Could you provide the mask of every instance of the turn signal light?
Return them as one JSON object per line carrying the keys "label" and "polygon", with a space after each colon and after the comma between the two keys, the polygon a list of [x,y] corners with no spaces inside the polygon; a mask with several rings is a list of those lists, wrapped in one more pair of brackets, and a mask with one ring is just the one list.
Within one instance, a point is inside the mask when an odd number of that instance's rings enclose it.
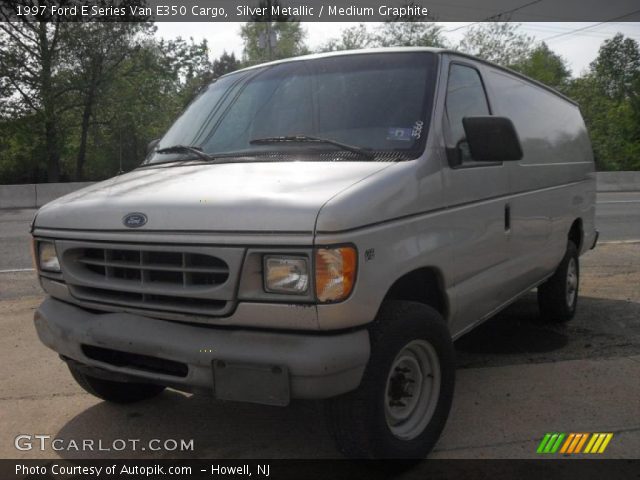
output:
{"label": "turn signal light", "polygon": [[316,250],[315,255],[315,274],[316,296],[320,302],[336,302],[346,299],[350,294],[355,283],[357,266],[357,253],[354,247],[340,247],[336,248],[321,248]]}

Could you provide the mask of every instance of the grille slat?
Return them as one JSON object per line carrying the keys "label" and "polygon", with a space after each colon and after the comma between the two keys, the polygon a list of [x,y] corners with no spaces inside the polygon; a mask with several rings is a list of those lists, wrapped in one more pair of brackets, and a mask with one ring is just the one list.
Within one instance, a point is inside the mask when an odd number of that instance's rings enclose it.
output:
{"label": "grille slat", "polygon": [[75,286],[71,288],[74,296],[83,300],[103,303],[111,305],[129,306],[147,309],[159,310],[180,313],[190,313],[200,315],[210,315],[222,311],[228,302],[222,301],[188,298],[184,298],[183,301],[176,301],[176,297],[174,296],[128,292],[120,292],[112,290],[86,287],[79,287]]}
{"label": "grille slat", "polygon": [[106,266],[146,270],[155,270],[180,271],[198,273],[219,273],[221,274],[228,273],[228,269],[221,267],[209,267],[187,266],[175,266],[158,264],[140,263],[134,263],[122,261],[107,261],[84,257],[77,258],[77,262],[89,265]]}

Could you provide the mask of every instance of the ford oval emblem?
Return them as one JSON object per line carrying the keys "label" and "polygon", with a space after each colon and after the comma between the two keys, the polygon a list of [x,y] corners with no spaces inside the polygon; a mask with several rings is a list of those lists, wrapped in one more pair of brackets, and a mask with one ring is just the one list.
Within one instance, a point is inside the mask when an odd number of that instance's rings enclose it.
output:
{"label": "ford oval emblem", "polygon": [[125,226],[131,228],[136,228],[141,227],[147,223],[147,217],[144,213],[135,212],[134,213],[130,213],[124,216],[122,221]]}

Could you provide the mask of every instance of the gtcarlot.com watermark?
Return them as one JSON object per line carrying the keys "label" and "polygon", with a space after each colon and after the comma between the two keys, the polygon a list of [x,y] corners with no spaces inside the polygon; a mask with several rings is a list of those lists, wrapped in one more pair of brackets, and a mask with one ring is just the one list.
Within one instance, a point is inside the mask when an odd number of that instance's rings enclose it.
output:
{"label": "gtcarlot.com watermark", "polygon": [[46,434],[20,434],[15,437],[14,442],[15,448],[20,451],[29,451],[33,450],[42,451],[98,452],[127,451],[157,451],[178,452],[195,451],[194,439],[154,439],[144,440],[132,438],[120,438],[111,440],[97,439],[71,439],[61,438]]}

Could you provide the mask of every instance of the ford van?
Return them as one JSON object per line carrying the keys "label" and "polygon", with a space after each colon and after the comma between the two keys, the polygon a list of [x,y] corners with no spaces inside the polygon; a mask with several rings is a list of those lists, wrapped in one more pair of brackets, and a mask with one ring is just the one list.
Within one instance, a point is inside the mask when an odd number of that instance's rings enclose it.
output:
{"label": "ford van", "polygon": [[251,67],[223,76],[202,90],[160,140],[151,143],[147,157],[138,168],[57,199],[38,210],[31,229],[38,276],[47,297],[35,313],[35,325],[41,341],[59,354],[82,389],[108,402],[127,403],[152,398],[168,387],[224,400],[284,406],[297,399],[325,399],[327,425],[340,451],[351,457],[424,457],[434,446],[445,425],[453,397],[456,368],[453,341],[536,287],[542,319],[562,323],[574,317],[578,300],[580,255],[595,245],[597,234],[594,224],[595,182],[591,145],[578,105],[560,93],[503,67],[452,51],[424,48],[396,48],[311,55]]}

